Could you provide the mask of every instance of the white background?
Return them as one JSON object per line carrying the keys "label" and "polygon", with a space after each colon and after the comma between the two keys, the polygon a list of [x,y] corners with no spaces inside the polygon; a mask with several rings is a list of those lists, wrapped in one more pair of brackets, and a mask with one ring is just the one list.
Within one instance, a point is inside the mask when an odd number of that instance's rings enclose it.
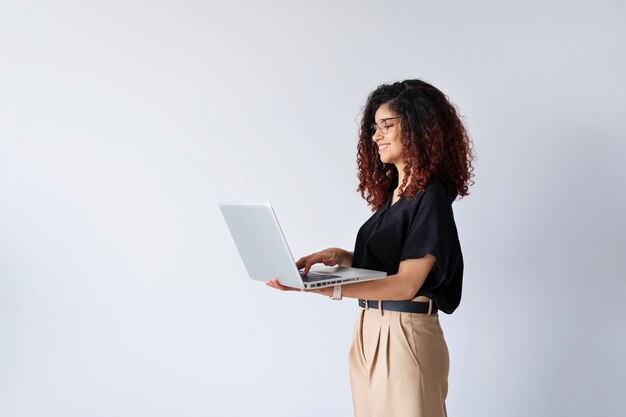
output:
{"label": "white background", "polygon": [[0,2],[0,416],[343,416],[352,414],[346,355],[357,310],[353,299],[335,303],[317,295],[276,292],[248,278],[216,203],[222,200],[271,200],[296,257],[331,245],[352,249],[357,229],[371,213],[356,191],[355,152],[359,115],[368,93],[382,83],[419,77],[439,87],[458,105],[475,144],[478,159],[471,196],[454,204],[466,266],[462,304],[452,316],[441,316],[451,355],[450,391],[447,404],[450,417],[611,416],[624,414],[626,294],[626,128],[624,112],[626,61],[626,7],[622,1],[456,1],[225,2],[187,1],[40,1]]}

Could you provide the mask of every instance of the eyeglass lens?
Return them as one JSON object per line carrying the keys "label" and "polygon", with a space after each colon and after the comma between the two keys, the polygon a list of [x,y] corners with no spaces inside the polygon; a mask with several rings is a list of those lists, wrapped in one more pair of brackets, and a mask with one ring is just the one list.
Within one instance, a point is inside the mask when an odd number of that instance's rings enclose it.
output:
{"label": "eyeglass lens", "polygon": [[377,127],[381,132],[382,134],[386,134],[388,131],[389,125],[387,125],[387,120],[397,119],[401,117],[393,117],[391,118],[380,119],[378,122],[372,124],[372,128],[375,133]]}

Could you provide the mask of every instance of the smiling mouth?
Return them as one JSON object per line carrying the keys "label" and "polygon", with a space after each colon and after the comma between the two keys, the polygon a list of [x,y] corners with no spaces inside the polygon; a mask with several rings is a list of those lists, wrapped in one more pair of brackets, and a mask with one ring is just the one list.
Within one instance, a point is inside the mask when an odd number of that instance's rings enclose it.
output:
{"label": "smiling mouth", "polygon": [[378,147],[378,151],[381,152],[385,150],[386,148],[390,146],[390,144],[382,144]]}

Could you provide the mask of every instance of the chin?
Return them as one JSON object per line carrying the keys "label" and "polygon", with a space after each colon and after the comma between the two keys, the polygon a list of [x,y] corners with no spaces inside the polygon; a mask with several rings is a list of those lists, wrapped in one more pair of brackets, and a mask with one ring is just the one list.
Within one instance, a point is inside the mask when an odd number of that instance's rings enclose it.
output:
{"label": "chin", "polygon": [[393,158],[385,157],[381,157],[380,159],[382,163],[387,164],[394,164],[394,160]]}

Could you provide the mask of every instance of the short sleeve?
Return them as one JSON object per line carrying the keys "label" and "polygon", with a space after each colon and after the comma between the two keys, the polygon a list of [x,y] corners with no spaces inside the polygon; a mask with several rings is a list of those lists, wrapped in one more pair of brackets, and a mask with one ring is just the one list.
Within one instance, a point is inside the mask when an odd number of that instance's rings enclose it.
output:
{"label": "short sleeve", "polygon": [[451,255],[452,239],[451,227],[453,223],[451,203],[447,200],[444,189],[439,188],[430,189],[426,188],[408,229],[401,252],[400,260],[424,258],[428,253],[436,257],[436,264],[423,286],[429,289],[433,289],[446,284]]}

